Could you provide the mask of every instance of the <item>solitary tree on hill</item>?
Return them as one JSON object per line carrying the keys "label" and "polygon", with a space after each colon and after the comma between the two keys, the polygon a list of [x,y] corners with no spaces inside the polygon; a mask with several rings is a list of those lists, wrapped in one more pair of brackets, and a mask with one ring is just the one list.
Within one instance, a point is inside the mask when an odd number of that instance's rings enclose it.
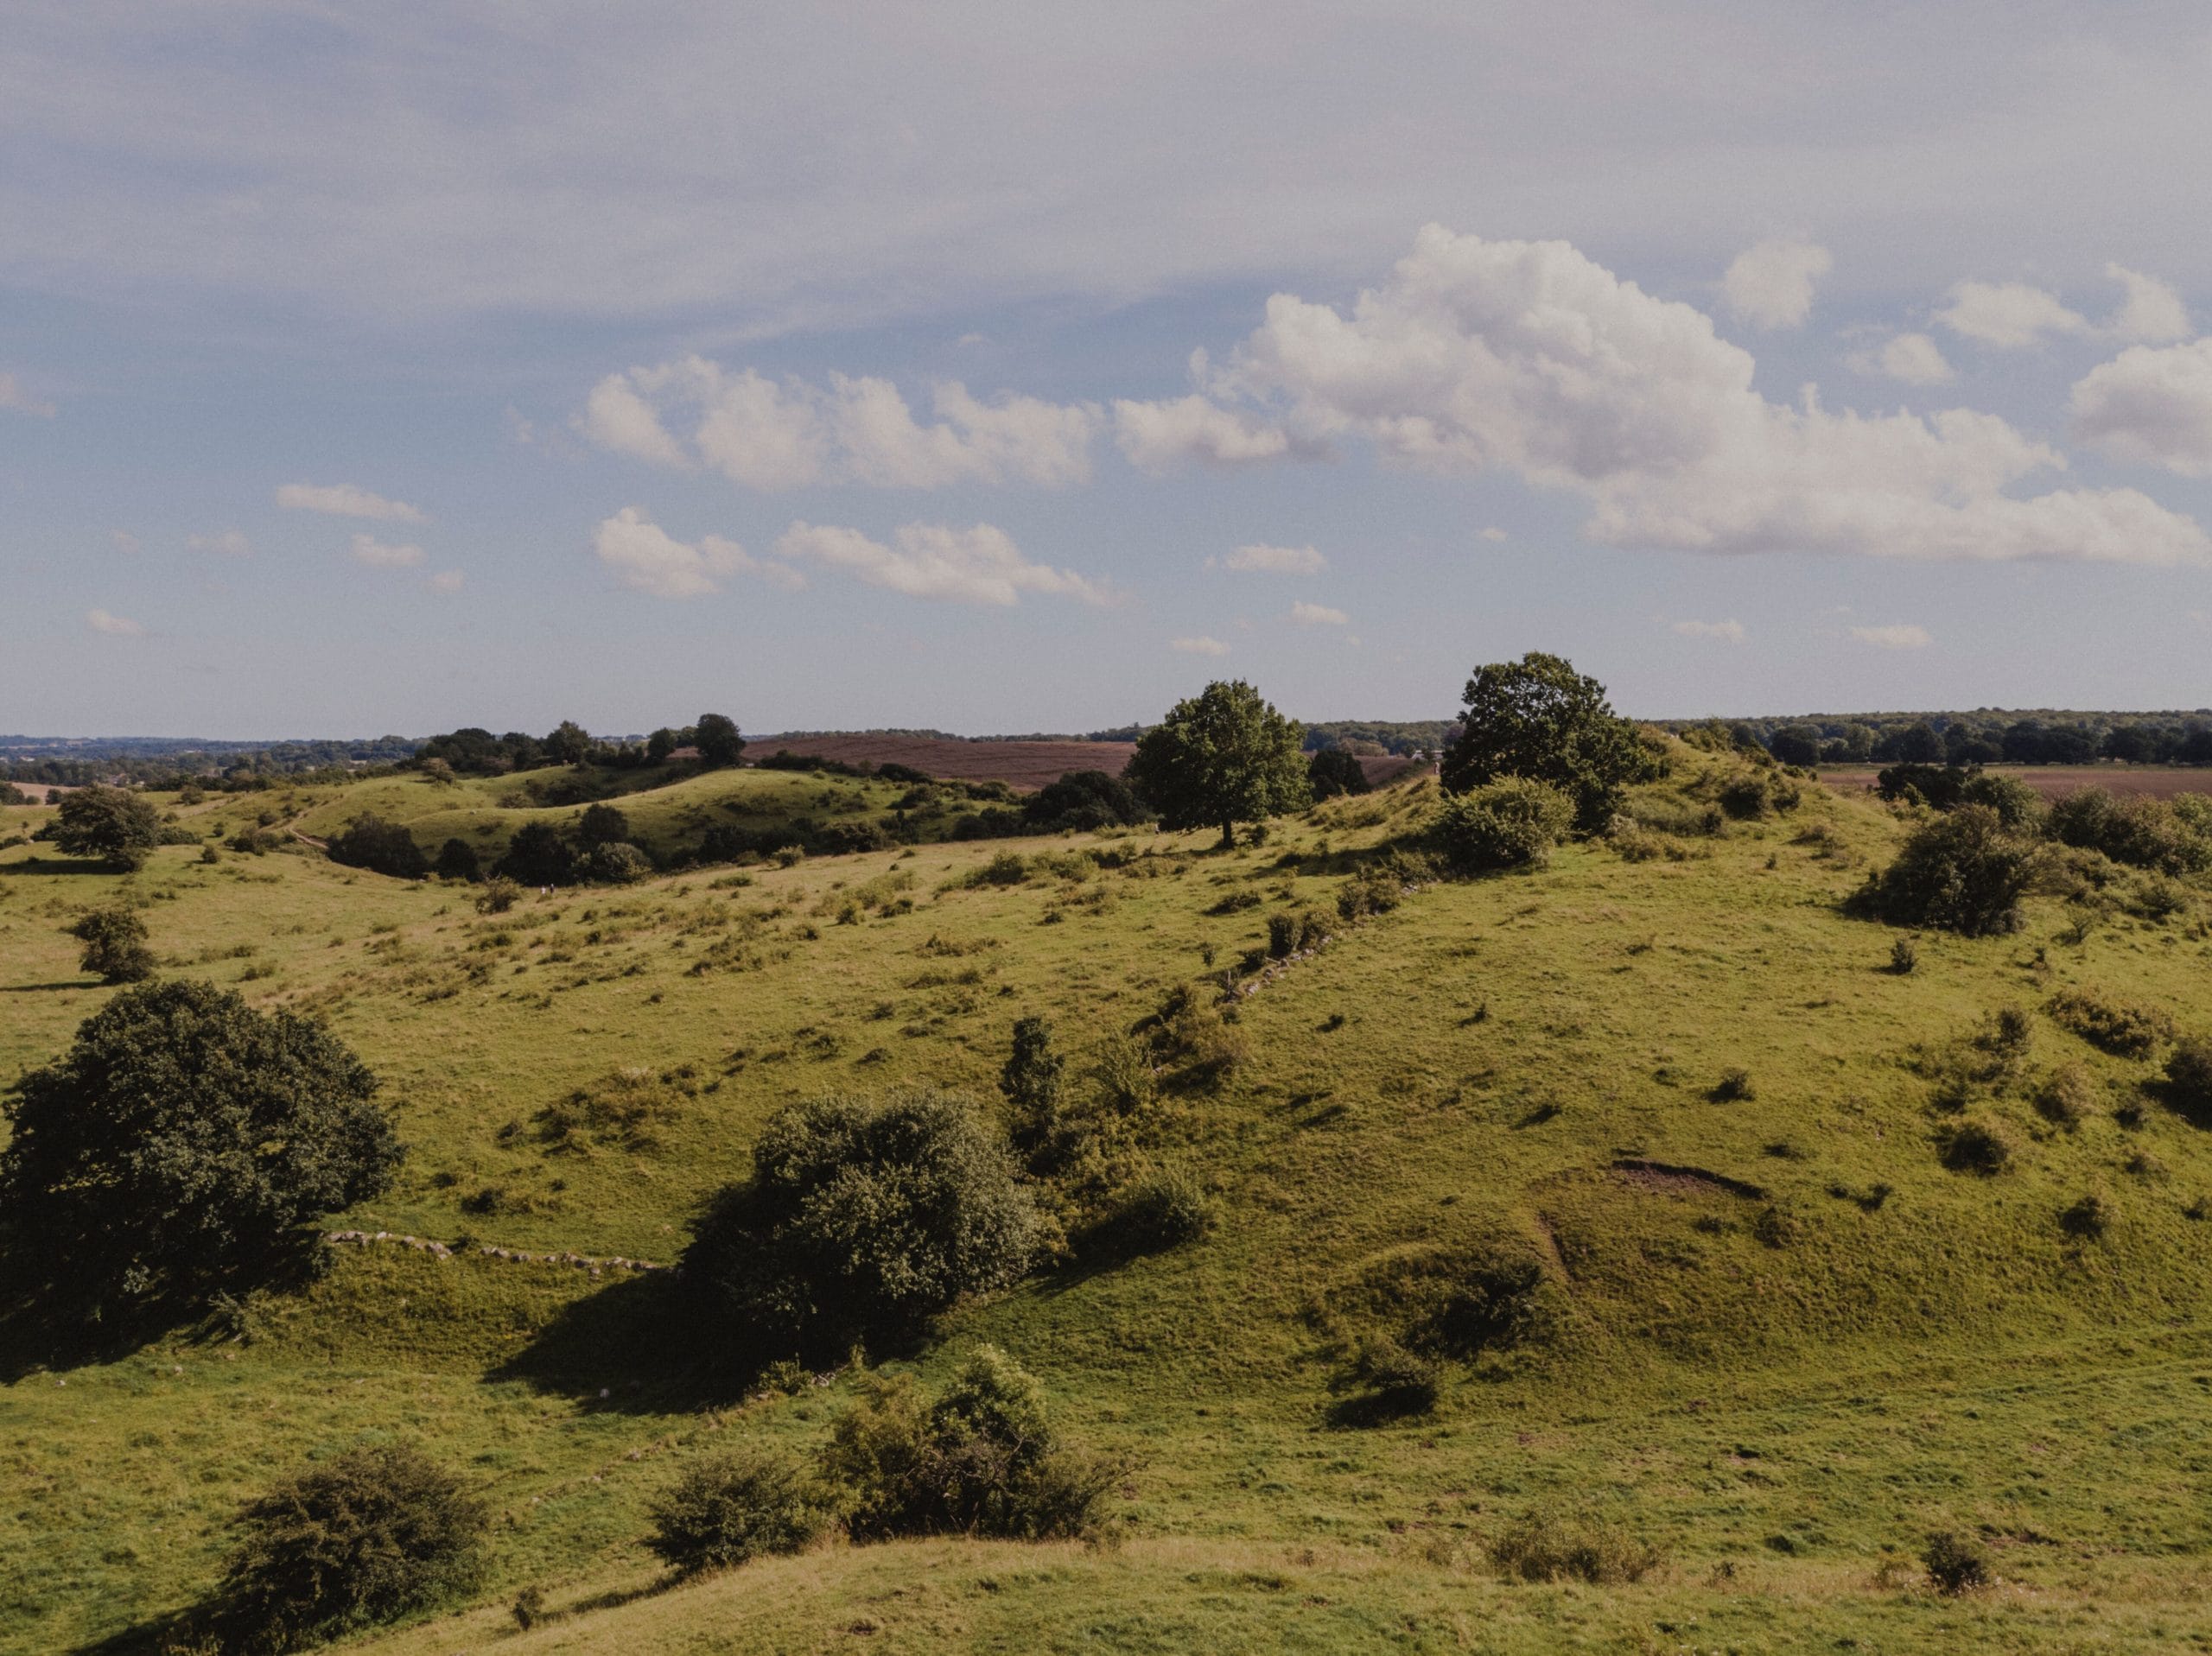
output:
{"label": "solitary tree on hill", "polygon": [[1255,822],[1308,804],[1311,796],[1300,726],[1276,711],[1247,682],[1215,682],[1198,696],[1178,703],[1161,723],[1141,734],[1124,775],[1170,830],[1219,825],[1224,847],[1233,846],[1237,822]]}
{"label": "solitary tree on hill", "polygon": [[556,763],[574,765],[583,765],[595,746],[589,733],[573,720],[564,720],[544,739],[543,750]]}
{"label": "solitary tree on hill", "polygon": [[129,871],[142,866],[161,838],[161,822],[152,805],[138,794],[124,789],[90,785],[62,796],[56,817],[47,833],[51,841],[69,855],[99,858]]}
{"label": "solitary tree on hill", "polygon": [[724,715],[715,714],[702,714],[696,726],[696,742],[702,766],[712,768],[736,765],[746,746],[735,722]]}
{"label": "solitary tree on hill", "polygon": [[1649,765],[1635,725],[1613,713],[1601,683],[1579,673],[1561,657],[1531,651],[1519,661],[1478,667],[1465,688],[1462,730],[1440,762],[1440,782],[1448,793],[1463,793],[1508,775],[1548,784],[1567,794],[1575,805],[1575,827],[1587,833],[1602,829],[1618,808],[1624,785],[1648,774]]}

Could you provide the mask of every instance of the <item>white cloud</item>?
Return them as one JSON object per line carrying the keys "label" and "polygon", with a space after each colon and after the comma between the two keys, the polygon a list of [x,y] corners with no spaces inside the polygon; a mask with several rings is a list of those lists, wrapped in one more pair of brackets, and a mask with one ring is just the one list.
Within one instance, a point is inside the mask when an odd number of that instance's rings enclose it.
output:
{"label": "white cloud", "polygon": [[1744,643],[1747,631],[1740,622],[1732,619],[1719,621],[1683,620],[1672,623],[1670,630],[1681,636],[1738,644]]}
{"label": "white cloud", "polygon": [[450,595],[459,593],[467,583],[464,573],[457,570],[448,570],[435,573],[429,576],[426,584],[430,591],[442,595]]}
{"label": "white cloud", "polygon": [[753,557],[737,543],[716,536],[704,536],[696,545],[677,541],[646,517],[640,509],[631,507],[601,523],[594,535],[595,555],[625,586],[660,598],[686,598],[709,595],[720,590],[722,581],[735,573],[753,573],[785,589],[804,585],[804,578],[787,566]]}
{"label": "white cloud", "polygon": [[1195,394],[1162,403],[1118,400],[1113,404],[1117,444],[1129,461],[1141,470],[1157,473],[1191,459],[1214,466],[1228,466],[1278,459],[1291,452],[1292,443],[1284,430],[1224,409],[1200,395]]}
{"label": "white cloud", "polygon": [[424,513],[411,504],[391,499],[350,484],[323,485],[299,483],[279,485],[274,495],[279,507],[372,520],[419,523],[427,521]]}
{"label": "white cloud", "polygon": [[1344,625],[1349,624],[1349,616],[1342,610],[1303,601],[1294,602],[1289,618],[1299,625]]}
{"label": "white cloud", "polygon": [[111,531],[111,542],[117,551],[130,555],[135,555],[143,549],[143,542],[137,536],[127,530],[118,529]]}
{"label": "white cloud", "polygon": [[2037,345],[2046,335],[2085,334],[2094,331],[2087,320],[2046,291],[2022,283],[1961,281],[1949,290],[1950,304],[1936,313],[1936,320],[1956,333],[2001,349],[2020,349]]}
{"label": "white cloud", "polygon": [[1217,657],[1230,654],[1230,645],[1209,636],[1187,637],[1170,639],[1170,648],[1182,653]]}
{"label": "white cloud", "polygon": [[188,549],[198,552],[210,552],[239,558],[251,555],[251,544],[245,535],[234,528],[215,534],[189,536],[187,541]]}
{"label": "white cloud", "polygon": [[1892,624],[1889,625],[1849,627],[1848,631],[1852,638],[1860,642],[1885,649],[1901,650],[1924,648],[1932,644],[1932,636],[1923,626],[1912,624]]}
{"label": "white cloud", "polygon": [[420,565],[425,559],[424,550],[416,544],[391,544],[380,542],[367,533],[357,533],[352,537],[351,554],[356,561],[375,568],[407,568]]}
{"label": "white cloud", "polygon": [[1312,545],[1294,548],[1253,542],[1238,547],[1220,559],[1221,566],[1230,571],[1279,574],[1313,574],[1326,569],[1326,559]]}
{"label": "white cloud", "polygon": [[1933,339],[1924,333],[1907,333],[1888,339],[1878,352],[1856,353],[1850,360],[1850,365],[1860,373],[1888,377],[1910,384],[1923,386],[1950,383],[1956,376]]}
{"label": "white cloud", "polygon": [[1026,561],[1008,535],[984,523],[965,529],[918,523],[904,525],[894,533],[895,546],[877,542],[855,529],[795,522],[777,543],[778,555],[791,562],[810,561],[843,570],[866,582],[912,596],[1012,606],[1024,592],[1074,596],[1093,605],[1110,601],[1107,589],[1073,572]]}
{"label": "white cloud", "polygon": [[2192,330],[2186,305],[2170,285],[2156,278],[2136,272],[2113,263],[2104,267],[2107,277],[2121,284],[2125,291],[2123,301],[2107,326],[2107,331],[2120,339],[2145,344],[2165,344],[2187,338]]}
{"label": "white cloud", "polygon": [[1506,541],[1509,537],[1508,531],[1498,526],[1489,526],[1479,531],[1479,538],[1486,542],[1499,542]]}
{"label": "white cloud", "polygon": [[59,410],[53,403],[35,398],[22,385],[12,372],[0,371],[0,409],[44,418],[54,418]]}
{"label": "white cloud", "polygon": [[1603,544],[1728,552],[1796,551],[1920,559],[2061,558],[2164,564],[2205,561],[2212,545],[2198,525],[2133,490],[2070,490],[2019,499],[2004,492],[2040,471],[2063,468],[2064,457],[1993,416],[1964,409],[1872,416],[1827,410],[1809,390],[1799,406],[1770,403],[1755,390],[1751,354],[1718,337],[1710,319],[1687,304],[1653,298],[1563,243],[1488,242],[1430,225],[1382,284],[1361,293],[1350,315],[1281,293],[1210,390],[1261,407],[1303,453],[1348,435],[1365,438],[1388,460],[1443,473],[1503,468],[1537,485],[1580,492],[1592,503],[1585,532]]}
{"label": "white cloud", "polygon": [[118,616],[100,608],[93,608],[87,612],[86,620],[92,631],[106,635],[122,637],[139,637],[145,635],[146,628],[137,621]]}
{"label": "white cloud", "polygon": [[1763,329],[1794,328],[1804,323],[1813,302],[1815,282],[1831,270],[1834,260],[1827,249],[1803,238],[1778,238],[1764,241],[1735,257],[1723,277],[1723,290],[1735,315]]}
{"label": "white cloud", "polygon": [[2076,437],[2120,460],[2160,466],[2188,477],[2212,476],[2212,337],[2163,349],[2137,345],[2089,371],[2071,388],[2071,408]]}
{"label": "white cloud", "polygon": [[1061,405],[1007,392],[987,403],[953,380],[932,388],[933,422],[919,422],[899,390],[888,380],[832,374],[826,387],[793,378],[778,382],[749,369],[734,373],[696,355],[676,362],[607,376],[591,392],[578,426],[590,440],[609,449],[674,468],[703,465],[747,487],[772,491],[828,483],[931,489],[963,482],[1055,486],[1089,479],[1089,447],[1102,416],[1090,404]]}

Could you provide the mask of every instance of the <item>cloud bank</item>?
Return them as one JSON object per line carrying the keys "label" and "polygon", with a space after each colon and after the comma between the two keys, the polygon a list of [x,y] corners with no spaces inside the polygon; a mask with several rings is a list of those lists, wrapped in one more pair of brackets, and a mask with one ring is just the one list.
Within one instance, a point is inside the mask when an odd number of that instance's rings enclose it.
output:
{"label": "cloud bank", "polygon": [[2118,460],[2161,467],[2187,477],[2212,477],[2212,337],[2159,350],[2139,345],[2092,370],[2072,387],[2070,403],[2076,437]]}
{"label": "cloud bank", "polygon": [[279,507],[371,520],[421,523],[428,520],[419,508],[348,484],[325,485],[299,483],[280,485],[275,492],[276,502]]}
{"label": "cloud bank", "polygon": [[1093,605],[1111,601],[1106,588],[1074,572],[1027,561],[1007,533],[985,523],[965,529],[913,523],[897,530],[892,545],[874,541],[855,529],[796,523],[777,542],[778,555],[793,563],[811,562],[841,570],[870,584],[914,597],[1008,606],[1017,604],[1023,593],[1073,596]]}

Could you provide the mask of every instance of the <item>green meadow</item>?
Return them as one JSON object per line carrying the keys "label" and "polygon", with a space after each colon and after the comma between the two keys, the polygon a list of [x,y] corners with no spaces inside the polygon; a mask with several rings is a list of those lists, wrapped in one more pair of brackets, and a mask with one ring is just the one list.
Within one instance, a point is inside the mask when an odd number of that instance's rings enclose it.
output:
{"label": "green meadow", "polygon": [[[410,1154],[393,1190],[332,1228],[420,1239],[333,1246],[323,1275],[66,1369],[11,1358],[0,1386],[0,1651],[137,1650],[216,1583],[240,1502],[317,1455],[402,1439],[462,1472],[495,1514],[487,1572],[474,1599],[345,1646],[395,1652],[1042,1651],[2170,1652],[2212,1646],[2212,1137],[2164,1104],[2155,1052],[2113,1056],[2049,1015],[2069,991],[2160,1010],[2183,1031],[2212,1030],[2212,904],[2028,898],[2024,930],[1990,939],[1918,934],[1913,970],[1892,969],[1897,931],[1840,908],[1910,828],[1910,814],[1812,784],[1795,812],[1702,833],[1567,845],[1539,872],[1425,884],[1267,973],[1233,1003],[1237,1063],[1161,1093],[1128,1164],[1191,1172],[1214,1205],[1209,1234],[1145,1258],[1070,1245],[1013,1290],[954,1309],[920,1348],[868,1362],[936,1379],[987,1340],[1038,1376],[1070,1434],[1131,1462],[1096,1542],[845,1541],[678,1583],[643,1548],[646,1504],[688,1459],[742,1437],[811,1450],[861,1385],[850,1367],[770,1391],[717,1371],[665,1275],[703,1198],[747,1172],[760,1124],[790,1101],[931,1082],[990,1103],[1017,1017],[1048,1018],[1071,1075],[1171,995],[1267,947],[1270,915],[1319,910],[1434,806],[1433,778],[1317,806],[1226,852],[1209,834],[1121,830],[695,869],[624,887],[563,889],[481,914],[467,884],[399,881],[331,863],[309,845],[365,811],[493,853],[522,821],[574,821],[507,777],[442,784],[416,776],[158,805],[216,844],[267,814],[290,842],[262,856],[164,846],[133,876],[89,871],[32,843],[0,850],[0,1085],[53,1058],[111,993],[80,973],[67,924],[91,905],[133,904],[168,976],[200,977],[324,1020],[381,1075]],[[1539,1331],[1446,1368],[1433,1412],[1363,1414],[1344,1381],[1350,1354],[1455,1260],[1503,1247],[1541,1265]],[[648,850],[692,841],[705,825],[890,818],[906,789],[872,780],[753,770],[713,772],[615,799]],[[1531,1514],[1616,1526],[1656,1554],[1641,1581],[1610,1585],[1509,1580],[1492,1545]],[[1930,1590],[1919,1555],[1936,1530],[1974,1537],[1997,1580],[1955,1599]],[[1637,814],[1678,825],[1719,760],[1675,744],[1674,775],[1637,790]],[[2094,1106],[2069,1124],[2037,1107],[2044,1079],[2066,1063],[2088,1070]],[[1969,1120],[2010,1150],[2000,1171],[1980,1172],[1945,1152]],[[2107,1219],[2094,1236],[2061,1218],[2090,1196]],[[532,1588],[546,1613],[525,1631],[508,1607]]]}

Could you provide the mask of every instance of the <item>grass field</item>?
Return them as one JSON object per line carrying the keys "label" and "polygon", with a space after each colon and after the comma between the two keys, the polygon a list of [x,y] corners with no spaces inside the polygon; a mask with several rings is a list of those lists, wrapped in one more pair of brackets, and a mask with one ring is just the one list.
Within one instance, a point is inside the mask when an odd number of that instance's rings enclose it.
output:
{"label": "grass field", "polygon": [[[404,884],[335,866],[305,847],[206,864],[175,847],[128,879],[0,853],[0,1082],[51,1057],[102,999],[60,929],[90,903],[137,901],[167,968],[325,1017],[385,1079],[414,1153],[392,1194],[340,1223],[461,1244],[449,1260],[391,1242],[342,1249],[315,1286],[73,1370],[18,1372],[0,1397],[0,1650],[89,1649],[189,1605],[214,1581],[237,1504],[312,1454],[397,1436],[465,1470],[498,1513],[490,1575],[474,1604],[359,1644],[391,1652],[817,1650],[2212,1651],[2212,1143],[2145,1090],[2157,1063],[2091,1050],[2037,1010],[2069,987],[2156,1005],[2188,1029],[2211,1025],[2212,938],[2203,893],[2160,923],[2113,911],[2086,928],[2049,898],[2007,938],[1923,937],[1910,975],[1888,971],[1893,933],[1837,909],[1904,830],[1877,803],[1815,788],[1795,815],[1678,843],[1681,859],[1630,862],[1600,843],[1567,848],[1539,873],[1427,886],[1271,977],[1236,1008],[1250,1056],[1217,1088],[1170,1091],[1142,1154],[1198,1173],[1219,1210],[1204,1241],[1134,1262],[1077,1258],[950,1317],[910,1365],[931,1376],[990,1339],[1040,1376],[1073,1434],[1135,1459],[1103,1545],[843,1544],[671,1588],[641,1547],[644,1503],[686,1458],[735,1434],[818,1443],[854,1380],[746,1400],[698,1365],[661,1276],[488,1258],[479,1246],[668,1261],[700,1197],[743,1171],[760,1123],[789,1099],[924,1080],[988,1097],[1016,1016],[1045,1014],[1074,1059],[1263,939],[1271,911],[1329,906],[1361,852],[1414,826],[1434,794],[1427,779],[1283,822],[1261,847],[1148,833],[915,848],[562,892],[479,917],[466,886]],[[1362,1426],[1338,1386],[1349,1346],[1389,1322],[1398,1290],[1479,1246],[1519,1248],[1543,1264],[1547,1337],[1452,1368],[1433,1416]],[[491,841],[517,816],[493,784],[408,781],[190,807],[185,820],[240,826],[243,803],[322,834],[363,809]],[[1635,1586],[1509,1584],[1486,1548],[1531,1511],[1616,1520],[1663,1558]],[[2015,1146],[1996,1177],[1947,1171],[1937,1143],[1993,1012],[2031,1011],[2028,1053],[1966,1101]],[[676,834],[741,779],[747,809],[829,812],[830,778],[743,771],[621,801],[648,834]],[[1957,1602],[1929,1592],[1916,1558],[1936,1528],[1980,1537],[2000,1583]],[[2063,1060],[2088,1066],[2105,1102],[2071,1131],[2032,1107],[2035,1077]],[[644,1107],[622,1131],[562,1131],[556,1105],[620,1093]],[[2114,1215],[2101,1240],[2069,1237],[2058,1214],[2094,1191]],[[521,1634],[505,1606],[535,1584],[557,1619]],[[971,882],[1009,848],[1027,859],[1018,882]],[[880,810],[882,784],[846,783],[838,796]]]}

